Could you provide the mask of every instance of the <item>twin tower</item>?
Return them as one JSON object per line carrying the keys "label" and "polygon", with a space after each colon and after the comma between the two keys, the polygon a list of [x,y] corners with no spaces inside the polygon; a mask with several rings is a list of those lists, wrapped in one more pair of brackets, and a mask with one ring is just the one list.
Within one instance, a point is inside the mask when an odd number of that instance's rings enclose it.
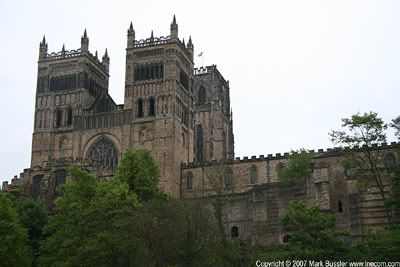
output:
{"label": "twin tower", "polygon": [[150,150],[160,169],[160,187],[175,196],[179,196],[181,184],[181,164],[195,161],[202,162],[217,160],[228,160],[234,158],[234,140],[232,126],[232,115],[230,106],[229,85],[214,65],[195,69],[193,60],[194,56],[194,48],[191,37],[187,43],[179,39],[177,22],[174,15],[170,28],[170,35],[165,37],[156,37],[151,34],[150,38],[137,40],[132,23],[128,29],[127,37],[124,104],[116,104],[108,92],[110,59],[107,50],[101,60],[89,51],[89,40],[86,29],[82,37],[80,49],[67,51],[64,47],[57,53],[48,53],[48,46],[45,39],[40,43],[34,129],[32,145],[31,168],[25,171],[29,177],[31,194],[51,198],[55,195],[54,188],[66,179],[66,166],[77,165],[94,173],[100,177],[112,175],[125,150],[143,148]]}

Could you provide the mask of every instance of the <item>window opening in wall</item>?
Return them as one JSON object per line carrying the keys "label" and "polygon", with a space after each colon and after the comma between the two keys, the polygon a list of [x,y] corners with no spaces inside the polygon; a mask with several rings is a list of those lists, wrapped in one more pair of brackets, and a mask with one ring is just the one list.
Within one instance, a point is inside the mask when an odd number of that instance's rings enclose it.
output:
{"label": "window opening in wall", "polygon": [[343,211],[343,204],[341,200],[339,198],[338,203],[338,213],[342,213]]}
{"label": "window opening in wall", "polygon": [[55,112],[55,127],[57,128],[61,126],[62,118],[62,111],[59,109],[58,108]]}
{"label": "window opening in wall", "polygon": [[149,111],[148,115],[151,116],[155,116],[155,101],[153,97],[152,96],[149,100]]}
{"label": "window opening in wall", "polygon": [[139,118],[143,117],[144,113],[143,115],[143,101],[140,97],[140,99],[138,99],[137,104],[137,115]]}
{"label": "window opening in wall", "polygon": [[236,238],[239,237],[239,231],[237,226],[233,226],[231,229],[231,236],[232,238]]}
{"label": "window opening in wall", "polygon": [[192,190],[193,184],[193,177],[192,173],[188,173],[186,177],[186,189],[188,190]]}

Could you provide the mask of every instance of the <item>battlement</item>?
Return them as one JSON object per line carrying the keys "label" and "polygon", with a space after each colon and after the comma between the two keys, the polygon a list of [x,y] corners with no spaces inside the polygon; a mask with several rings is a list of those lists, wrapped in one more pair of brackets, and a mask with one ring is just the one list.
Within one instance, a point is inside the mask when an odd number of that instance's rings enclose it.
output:
{"label": "battlement", "polygon": [[18,187],[23,186],[23,185],[26,181],[25,177],[29,177],[30,173],[32,170],[31,168],[27,168],[23,170],[23,172],[18,175],[16,175],[11,179],[10,183],[7,181],[3,181],[2,186],[2,190],[5,191],[6,191],[14,187]]}
{"label": "battlement", "polygon": [[218,78],[218,79],[222,80],[223,83],[229,83],[229,81],[226,81],[224,77],[222,75],[217,68],[217,65],[213,64],[213,65],[197,68],[194,69],[194,75],[202,75],[210,73],[215,73]]}
{"label": "battlement", "polygon": [[58,52],[56,52],[46,53],[46,56],[41,60],[39,60],[40,62],[54,60],[59,60],[71,58],[75,58],[83,56],[85,56],[90,59],[93,63],[105,71],[108,72],[106,66],[99,60],[97,56],[97,51],[95,56],[90,52],[89,51],[85,52],[80,49],[70,50],[64,50],[64,49]]}
{"label": "battlement", "polygon": [[[268,154],[267,156],[263,155],[256,156],[254,155],[250,157],[246,156],[241,158],[237,157],[233,160],[225,160],[219,161],[215,160],[211,161],[207,161],[203,163],[199,162],[195,162],[183,163],[181,165],[183,169],[187,169],[197,167],[206,166],[210,166],[222,164],[230,164],[243,163],[263,161],[278,160],[286,159],[293,152],[283,152],[285,153]],[[327,149],[308,150],[309,153],[314,154],[313,159],[321,158],[332,157],[343,155],[339,148],[325,148]],[[400,143],[394,142],[388,143],[382,143],[378,145],[373,145],[372,147],[378,150],[387,149],[394,149]],[[361,149],[357,146],[352,149]],[[350,149],[350,147],[344,147],[344,149]]]}
{"label": "battlement", "polygon": [[162,36],[158,37],[152,37],[135,41],[134,47],[136,48],[140,48],[153,46],[156,45],[165,44],[171,41],[171,37],[169,36],[163,37],[165,36]]}
{"label": "battlement", "polygon": [[187,56],[191,59],[192,59],[192,55],[188,48],[184,42],[177,38],[175,39],[170,36],[163,36],[157,37],[151,36],[150,38],[135,40],[134,43],[133,47],[136,49],[146,48],[149,47],[166,44],[172,43],[176,42],[182,49],[186,55]]}

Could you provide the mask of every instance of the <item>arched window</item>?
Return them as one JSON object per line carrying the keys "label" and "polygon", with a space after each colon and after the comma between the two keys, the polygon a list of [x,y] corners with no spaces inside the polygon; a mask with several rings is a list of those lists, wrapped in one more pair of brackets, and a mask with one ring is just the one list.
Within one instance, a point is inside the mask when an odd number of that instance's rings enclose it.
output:
{"label": "arched window", "polygon": [[55,127],[58,128],[61,126],[62,120],[62,111],[60,109],[56,109],[55,114]]}
{"label": "arched window", "polygon": [[193,175],[190,171],[186,176],[186,189],[188,190],[192,190],[193,186]]}
{"label": "arched window", "polygon": [[104,169],[110,169],[114,171],[118,164],[118,156],[119,152],[116,146],[109,138],[105,136],[101,136],[91,145],[87,153],[87,158],[91,161],[96,163],[96,164]]}
{"label": "arched window", "polygon": [[258,178],[257,167],[254,165],[250,167],[250,183],[252,184],[256,184],[258,180]]}
{"label": "arched window", "polygon": [[343,204],[340,198],[338,201],[338,206],[337,207],[338,213],[342,213],[343,211]]}
{"label": "arched window", "polygon": [[207,99],[207,94],[206,90],[202,85],[199,89],[198,93],[198,97],[199,105],[204,105],[206,103]]}
{"label": "arched window", "polygon": [[388,169],[393,169],[395,167],[396,163],[396,159],[394,155],[392,154],[394,153],[389,153],[385,155],[384,160],[385,167]]}
{"label": "arched window", "polygon": [[137,117],[141,118],[142,117],[144,116],[143,111],[143,101],[140,97],[137,101]]}
{"label": "arched window", "polygon": [[59,196],[60,195],[58,191],[57,192],[57,187],[63,184],[65,184],[67,175],[67,171],[64,169],[60,169],[55,171],[55,185],[56,187],[55,196]]}
{"label": "arched window", "polygon": [[73,108],[69,107],[67,109],[67,125],[71,125],[72,123],[72,109]]}
{"label": "arched window", "polygon": [[233,183],[233,173],[231,168],[226,168],[224,172],[224,183],[225,187],[228,187],[232,185]]}
{"label": "arched window", "polygon": [[148,115],[151,116],[155,116],[155,101],[154,97],[150,97],[148,101],[149,108]]}
{"label": "arched window", "polygon": [[60,169],[55,171],[55,182],[56,186],[63,185],[61,184],[65,184],[67,175],[67,171],[64,169]]}
{"label": "arched window", "polygon": [[199,125],[197,126],[196,137],[196,161],[199,162],[203,162],[204,160],[204,153],[203,134],[203,130],[201,125]]}
{"label": "arched window", "polygon": [[43,175],[37,175],[32,178],[31,192],[32,190],[32,197],[35,198],[40,194],[41,183],[43,178]]}
{"label": "arched window", "polygon": [[239,231],[237,226],[233,226],[232,228],[231,226],[231,236],[232,238],[236,238],[239,237]]}
{"label": "arched window", "polygon": [[283,238],[283,243],[286,244],[288,243],[291,238],[291,236],[289,235],[285,235]]}

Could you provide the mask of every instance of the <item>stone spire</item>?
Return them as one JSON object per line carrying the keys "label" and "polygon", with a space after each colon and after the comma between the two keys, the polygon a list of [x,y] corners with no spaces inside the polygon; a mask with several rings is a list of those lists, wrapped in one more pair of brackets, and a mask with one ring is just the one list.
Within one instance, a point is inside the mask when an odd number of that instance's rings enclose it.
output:
{"label": "stone spire", "polygon": [[108,73],[109,70],[110,58],[109,59],[107,48],[105,49],[105,53],[102,58],[102,63],[105,67]]}
{"label": "stone spire", "polygon": [[47,54],[48,44],[47,46],[46,40],[44,35],[43,38],[41,42],[40,41],[39,54],[39,61],[44,60],[46,58]]}
{"label": "stone spire", "polygon": [[62,57],[65,57],[66,52],[65,49],[65,44],[63,44],[61,52]]}
{"label": "stone spire", "polygon": [[170,33],[171,39],[176,39],[174,40],[178,39],[178,24],[176,22],[176,18],[174,14],[173,19],[173,20],[170,26]]}
{"label": "stone spire", "polygon": [[135,37],[135,33],[132,22],[131,21],[127,34],[127,48],[132,48],[134,47]]}
{"label": "stone spire", "polygon": [[83,36],[81,38],[81,51],[84,52],[88,52],[89,50],[89,38],[88,38],[86,29],[85,28]]}
{"label": "stone spire", "polygon": [[150,43],[153,43],[154,41],[154,34],[152,29],[150,39]]}
{"label": "stone spire", "polygon": [[190,35],[189,40],[187,44],[187,48],[189,52],[191,55],[191,59],[193,60],[194,51],[194,47],[193,45],[191,36]]}

